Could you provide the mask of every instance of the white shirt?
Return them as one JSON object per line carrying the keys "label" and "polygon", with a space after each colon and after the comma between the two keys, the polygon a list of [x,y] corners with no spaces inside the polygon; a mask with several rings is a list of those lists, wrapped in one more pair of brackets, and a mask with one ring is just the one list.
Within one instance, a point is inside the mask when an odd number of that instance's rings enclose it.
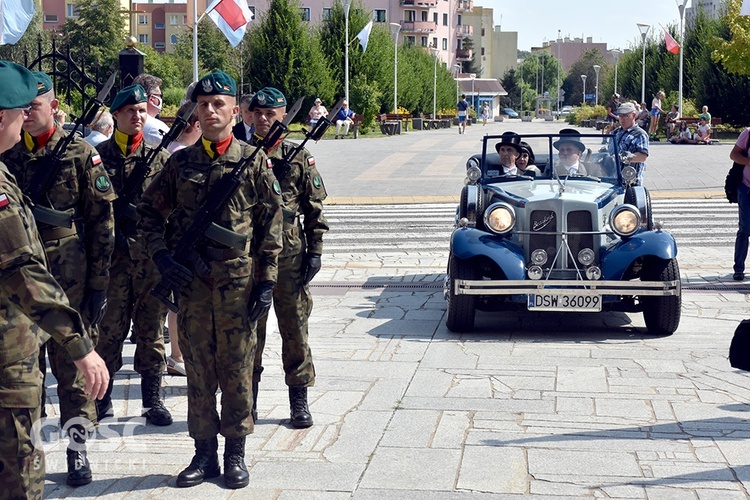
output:
{"label": "white shirt", "polygon": [[85,142],[86,141],[90,144],[95,147],[102,142],[108,139],[106,135],[98,131],[92,130],[90,134],[85,137]]}
{"label": "white shirt", "polygon": [[143,130],[143,135],[145,140],[152,145],[156,145],[160,144],[164,134],[165,134],[169,131],[169,127],[162,121],[149,115],[145,123]]}

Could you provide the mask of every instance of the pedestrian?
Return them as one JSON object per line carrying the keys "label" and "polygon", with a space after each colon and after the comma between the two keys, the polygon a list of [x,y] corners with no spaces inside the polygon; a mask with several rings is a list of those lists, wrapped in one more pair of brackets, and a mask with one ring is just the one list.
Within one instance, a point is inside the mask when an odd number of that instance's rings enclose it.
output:
{"label": "pedestrian", "polygon": [[[619,108],[620,96],[618,93],[614,93],[611,99],[607,105],[607,125],[602,131],[603,135],[609,134],[616,128],[617,124],[617,117],[616,113],[618,106]],[[602,140],[602,144],[607,144],[607,138],[603,136]]]}
{"label": "pedestrian", "polygon": [[[270,308],[276,279],[282,232],[281,191],[264,153],[260,152],[241,176],[245,180],[232,195],[215,222],[240,239],[248,234],[244,248],[228,247],[207,238],[195,249],[190,270],[178,263],[172,255],[176,244],[182,239],[217,180],[248,160],[254,149],[233,137],[232,128],[237,113],[235,81],[224,72],[218,71],[204,76],[194,88],[190,100],[197,103],[202,135],[200,142],[173,153],[156,179],[149,185],[138,206],[138,232],[143,235],[148,252],[158,267],[163,281],[171,287],[178,305],[179,343],[185,360],[188,400],[188,432],[195,442],[195,454],[189,466],[178,474],[176,484],[180,487],[194,486],[221,474],[218,459],[218,433],[225,437],[224,462],[224,483],[229,489],[248,486],[249,476],[244,460],[246,436],[253,432],[252,405],[252,374],[256,341],[252,324]],[[217,412],[216,389],[221,389],[221,413]],[[254,270],[259,279],[253,282]]]}
{"label": "pedestrian", "polygon": [[750,128],[746,128],[739,136],[730,154],[730,159],[735,162],[745,166],[743,170],[743,178],[738,188],[738,208],[739,212],[738,229],[736,235],[734,251],[733,279],[737,281],[743,281],[745,278],[745,262],[748,252],[748,240],[750,237],[750,167],[750,154],[747,153],[750,146]]}
{"label": "pedestrian", "polygon": [[[141,85],[134,84],[119,91],[113,99],[110,109],[116,121],[114,136],[97,147],[105,169],[119,198],[115,205],[115,236],[116,246],[112,256],[109,286],[107,291],[108,307],[100,325],[100,337],[96,349],[107,365],[110,381],[105,397],[96,404],[99,419],[114,417],[111,396],[115,375],[123,366],[122,350],[132,322],[135,331],[136,347],[134,358],[134,368],[141,378],[141,397],[146,421],[152,425],[163,426],[172,424],[172,417],[160,397],[162,376],[166,368],[163,329],[167,308],[149,293],[160,279],[158,271],[146,252],[142,240],[136,233],[136,220],[128,214],[128,203],[137,204],[142,192],[161,170],[169,155],[164,149],[147,166],[140,163],[152,148],[145,143],[143,130],[148,116],[146,91]],[[145,177],[130,195],[125,192],[125,187],[141,174]]]}
{"label": "pedestrian", "polygon": [[[108,377],[105,364],[93,350],[92,342],[78,313],[70,307],[64,292],[47,269],[44,247],[39,238],[33,215],[23,194],[4,164],[0,163],[0,233],[2,237],[0,256],[0,315],[4,329],[0,338],[0,356],[3,360],[0,381],[0,482],[3,498],[42,499],[45,477],[44,454],[39,442],[32,437],[32,428],[40,418],[41,395],[43,390],[42,376],[38,363],[40,345],[49,334],[71,358],[85,380],[84,395],[100,398],[106,388]],[[0,96],[0,154],[6,151],[19,141],[23,122],[30,110],[29,104],[37,95],[37,79],[26,68],[8,61],[0,61],[0,78],[6,89]]]}
{"label": "pedestrian", "polygon": [[[273,302],[282,341],[282,361],[289,395],[291,425],[296,428],[307,428],[313,425],[313,419],[309,411],[307,389],[315,384],[315,371],[308,341],[308,321],[313,304],[308,284],[321,268],[323,236],[329,229],[323,210],[323,202],[327,195],[313,156],[305,148],[288,163],[283,161],[297,145],[289,141],[284,141],[265,152],[274,164],[274,173],[281,186],[283,202],[283,248],[279,258],[279,275],[273,294]],[[270,86],[259,91],[250,106],[256,130],[256,136],[251,144],[258,145],[267,134],[274,122],[282,120],[286,114],[286,98],[280,91]],[[266,329],[267,315],[259,319],[257,327],[257,344],[253,374],[254,414],[257,419],[257,392],[263,369],[262,359],[267,333]]]}
{"label": "pedestrian", "polygon": [[665,92],[659,90],[652,100],[650,115],[651,117],[649,132],[649,136],[650,140],[658,140],[657,133],[658,132],[659,118],[664,111],[661,106],[662,106],[662,100],[665,96]]}
{"label": "pedestrian", "polygon": [[465,133],[467,117],[468,115],[469,104],[466,99],[466,95],[462,93],[461,100],[457,103],[458,127],[459,134]]}
{"label": "pedestrian", "polygon": [[482,117],[483,122],[483,126],[486,126],[488,118],[489,118],[489,106],[487,102],[484,102],[481,115]]}
{"label": "pedestrian", "polygon": [[140,85],[145,89],[148,98],[147,102],[148,116],[143,132],[144,138],[146,142],[152,145],[156,145],[160,144],[162,137],[168,132],[169,127],[161,120],[158,117],[163,107],[163,94],[161,89],[162,79],[146,73],[142,73],[135,78],[132,83]]}
{"label": "pedestrian", "polygon": [[[49,191],[39,201],[40,205],[70,216],[73,222],[71,227],[57,226],[37,221],[37,227],[47,255],[51,273],[65,292],[72,307],[80,313],[92,341],[96,344],[98,324],[105,313],[110,261],[114,243],[114,221],[112,203],[115,197],[110,180],[95,149],[82,138],[75,136],[65,152],[60,168],[54,175]],[[40,350],[40,369],[46,373],[45,348],[48,353],[51,370],[57,381],[61,428],[67,428],[71,419],[76,419],[69,432],[71,441],[67,451],[68,484],[74,486],[89,484],[92,479],[90,465],[87,458],[85,443],[88,434],[97,423],[95,402],[85,396],[83,376],[76,367],[70,354],[54,342],[47,342]],[[43,72],[34,72],[38,86],[37,95],[32,102],[32,107],[23,124],[22,140],[2,155],[2,159],[18,182],[20,188],[27,194],[40,183],[36,176],[39,170],[47,171],[49,155],[67,133],[55,124],[54,117],[58,104],[50,77]]]}
{"label": "pedestrian", "polygon": [[646,166],[646,160],[649,154],[649,140],[645,131],[636,124],[636,120],[637,112],[634,104],[630,102],[621,103],[617,110],[617,115],[620,126],[613,131],[613,140],[609,141],[607,148],[608,154],[615,154],[615,144],[619,153],[624,153],[630,165],[636,169],[637,175],[636,185],[643,185]]}

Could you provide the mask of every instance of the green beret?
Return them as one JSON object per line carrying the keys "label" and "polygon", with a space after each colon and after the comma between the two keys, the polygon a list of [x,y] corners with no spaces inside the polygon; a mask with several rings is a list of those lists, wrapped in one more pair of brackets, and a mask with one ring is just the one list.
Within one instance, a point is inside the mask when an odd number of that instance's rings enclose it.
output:
{"label": "green beret", "polygon": [[32,73],[36,79],[37,83],[37,95],[42,95],[48,92],[53,89],[53,84],[51,78],[45,73],[40,71],[36,71]]}
{"label": "green beret", "polygon": [[284,94],[277,89],[272,87],[265,87],[256,93],[248,106],[249,110],[252,110],[257,107],[260,108],[274,108],[285,107],[287,104]]}
{"label": "green beret", "polygon": [[223,71],[216,71],[205,76],[198,81],[194,88],[190,98],[192,102],[197,102],[198,95],[227,95],[236,96],[236,83],[234,79]]}
{"label": "green beret", "polygon": [[0,79],[3,83],[5,90],[0,93],[0,109],[10,109],[17,108],[29,105],[37,95],[37,80],[29,70],[22,66],[6,60],[0,60]]}
{"label": "green beret", "polygon": [[124,88],[119,91],[114,98],[110,106],[110,113],[112,113],[127,105],[137,104],[146,102],[148,99],[145,89],[139,84],[135,84]]}

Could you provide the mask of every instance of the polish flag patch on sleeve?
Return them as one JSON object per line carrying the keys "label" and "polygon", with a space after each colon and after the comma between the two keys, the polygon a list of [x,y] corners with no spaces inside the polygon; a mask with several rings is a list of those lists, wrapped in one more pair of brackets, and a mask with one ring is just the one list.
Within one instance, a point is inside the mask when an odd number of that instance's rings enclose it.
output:
{"label": "polish flag patch on sleeve", "polygon": [[98,165],[102,163],[102,162],[101,158],[99,154],[96,154],[92,156],[92,161],[93,165]]}
{"label": "polish flag patch on sleeve", "polygon": [[267,158],[267,166],[268,168],[272,168],[273,166],[273,164],[270,158]]}
{"label": "polish flag patch on sleeve", "polygon": [[307,161],[309,166],[313,166],[315,165],[315,161],[314,157],[309,157]]}
{"label": "polish flag patch on sleeve", "polygon": [[0,209],[3,209],[10,205],[10,201],[5,193],[1,193],[3,194],[0,194]]}

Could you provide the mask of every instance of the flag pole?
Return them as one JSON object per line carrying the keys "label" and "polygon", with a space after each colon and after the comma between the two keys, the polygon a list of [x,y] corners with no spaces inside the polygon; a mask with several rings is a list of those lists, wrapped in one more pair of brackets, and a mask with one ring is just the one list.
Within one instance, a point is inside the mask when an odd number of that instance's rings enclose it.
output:
{"label": "flag pole", "polygon": [[198,35],[198,23],[199,21],[197,11],[198,13],[197,0],[193,0],[194,19],[193,32],[193,82],[198,82],[198,45],[197,41]]}
{"label": "flag pole", "polygon": [[679,90],[679,104],[678,108],[679,116],[682,117],[683,109],[683,58],[685,41],[684,38],[684,13],[687,0],[681,0],[681,2],[678,6],[680,17],[680,38],[679,71],[679,82],[678,86]]}

